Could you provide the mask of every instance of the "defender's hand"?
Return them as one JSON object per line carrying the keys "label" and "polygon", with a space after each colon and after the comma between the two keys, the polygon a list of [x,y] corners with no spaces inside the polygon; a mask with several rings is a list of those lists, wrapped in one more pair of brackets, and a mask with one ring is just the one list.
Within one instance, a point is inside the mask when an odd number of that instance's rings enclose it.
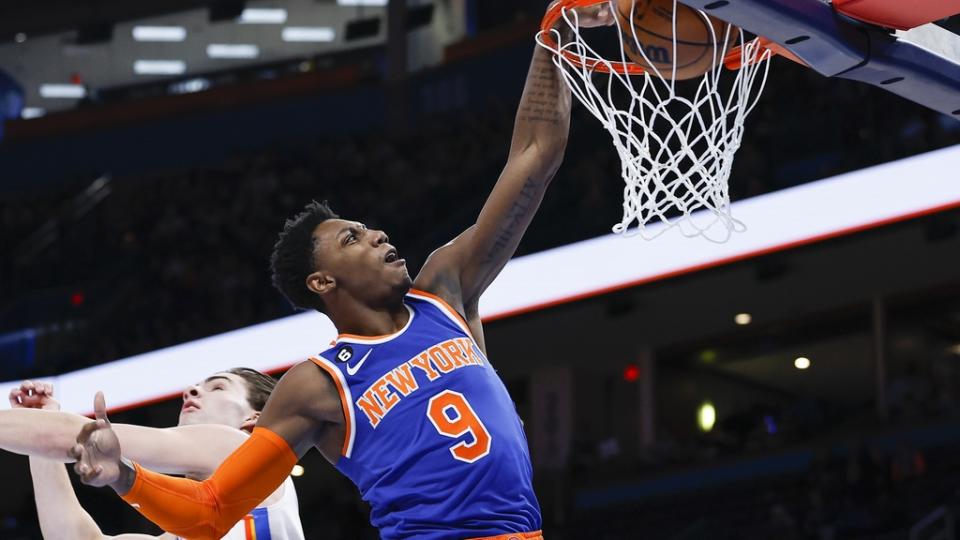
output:
{"label": "defender's hand", "polygon": [[54,389],[52,383],[36,382],[25,380],[19,386],[12,389],[9,394],[8,397],[11,408],[29,408],[60,411],[60,403],[53,397]]}

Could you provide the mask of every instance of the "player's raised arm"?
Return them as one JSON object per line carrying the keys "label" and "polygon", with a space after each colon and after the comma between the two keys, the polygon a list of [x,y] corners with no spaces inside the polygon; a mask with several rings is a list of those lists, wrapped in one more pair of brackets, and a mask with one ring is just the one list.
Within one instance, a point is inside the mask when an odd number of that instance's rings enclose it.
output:
{"label": "player's raised arm", "polygon": [[[553,63],[552,53],[541,47],[536,46],[516,116],[507,163],[480,213],[475,225],[432,256],[417,279],[417,286],[435,291],[442,296],[459,296],[468,311],[515,252],[523,235],[540,205],[545,192],[562,161],[569,129],[571,96],[559,70]],[[579,10],[580,27],[611,25],[613,18],[606,3]]]}
{"label": "player's raised arm", "polygon": [[98,393],[95,403],[96,421],[83,426],[73,451],[77,461],[75,469],[85,483],[98,486],[109,485],[145,516],[166,531],[192,539],[219,539],[241,518],[281,485],[298,459],[315,444],[325,426],[344,421],[340,400],[332,381],[310,362],[293,367],[281,380],[266,405],[252,436],[226,459],[210,478],[202,482],[166,476],[147,470],[121,457],[121,447],[107,419],[103,395]]}
{"label": "player's raised arm", "polygon": [[116,535],[105,535],[95,521],[84,509],[77,498],[65,467],[63,463],[47,459],[31,457],[29,461],[39,524],[44,540],[149,540],[174,538],[166,533],[160,536],[132,533]]}

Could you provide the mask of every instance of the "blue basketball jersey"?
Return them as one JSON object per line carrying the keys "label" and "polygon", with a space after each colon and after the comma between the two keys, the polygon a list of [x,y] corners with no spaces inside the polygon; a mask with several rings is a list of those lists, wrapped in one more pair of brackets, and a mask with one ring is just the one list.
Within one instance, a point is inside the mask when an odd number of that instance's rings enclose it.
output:
{"label": "blue basketball jersey", "polygon": [[404,299],[410,317],[404,328],[394,334],[376,337],[339,335],[332,347],[311,360],[330,374],[340,391],[346,423],[346,434],[337,468],[357,485],[364,499],[371,504],[371,521],[385,539],[451,540],[540,530],[541,516],[532,485],[532,468],[522,423],[503,383],[472,338],[465,321],[439,297],[413,289]]}

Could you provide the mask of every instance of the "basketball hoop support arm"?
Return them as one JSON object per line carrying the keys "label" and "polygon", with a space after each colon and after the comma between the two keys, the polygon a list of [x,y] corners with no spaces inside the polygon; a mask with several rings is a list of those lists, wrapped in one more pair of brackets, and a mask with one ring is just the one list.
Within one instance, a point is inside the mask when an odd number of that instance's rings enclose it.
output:
{"label": "basketball hoop support arm", "polygon": [[960,64],[901,40],[882,28],[860,22],[835,12],[831,5],[815,0],[680,0],[685,4],[776,42],[822,75],[865,82],[960,120]]}

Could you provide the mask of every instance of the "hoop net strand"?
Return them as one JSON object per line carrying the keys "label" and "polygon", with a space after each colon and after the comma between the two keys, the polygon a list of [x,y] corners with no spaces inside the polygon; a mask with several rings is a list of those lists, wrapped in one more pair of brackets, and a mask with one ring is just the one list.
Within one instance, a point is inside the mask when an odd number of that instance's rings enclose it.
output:
{"label": "hoop net strand", "polygon": [[[668,73],[660,73],[633,32],[624,32],[619,16],[615,26],[620,45],[619,58],[605,59],[581,36],[577,12],[570,7],[601,3],[568,0],[560,10],[557,25],[537,34],[537,43],[555,53],[553,59],[572,93],[609,133],[621,160],[621,175],[624,182],[623,218],[611,228],[615,233],[652,239],[676,226],[687,237],[701,236],[713,242],[726,242],[734,232],[743,232],[747,227],[731,215],[728,182],[735,154],[741,143],[746,117],[756,105],[766,83],[771,52],[754,40],[747,40],[742,30],[727,25],[723,37],[718,35],[704,12],[696,11],[705,20],[711,36],[713,65],[701,78],[692,93],[693,82],[682,83],[685,92],[677,93],[676,56]],[[626,34],[651,68],[644,69],[630,60],[622,46]],[[739,45],[740,70],[724,70],[724,59],[730,55],[731,44]],[[673,47],[677,51],[676,22],[677,6],[674,0]],[[558,28],[569,30],[569,38],[564,41]],[[610,1],[610,10],[616,10],[616,2]],[[627,21],[633,21],[634,6]]]}

